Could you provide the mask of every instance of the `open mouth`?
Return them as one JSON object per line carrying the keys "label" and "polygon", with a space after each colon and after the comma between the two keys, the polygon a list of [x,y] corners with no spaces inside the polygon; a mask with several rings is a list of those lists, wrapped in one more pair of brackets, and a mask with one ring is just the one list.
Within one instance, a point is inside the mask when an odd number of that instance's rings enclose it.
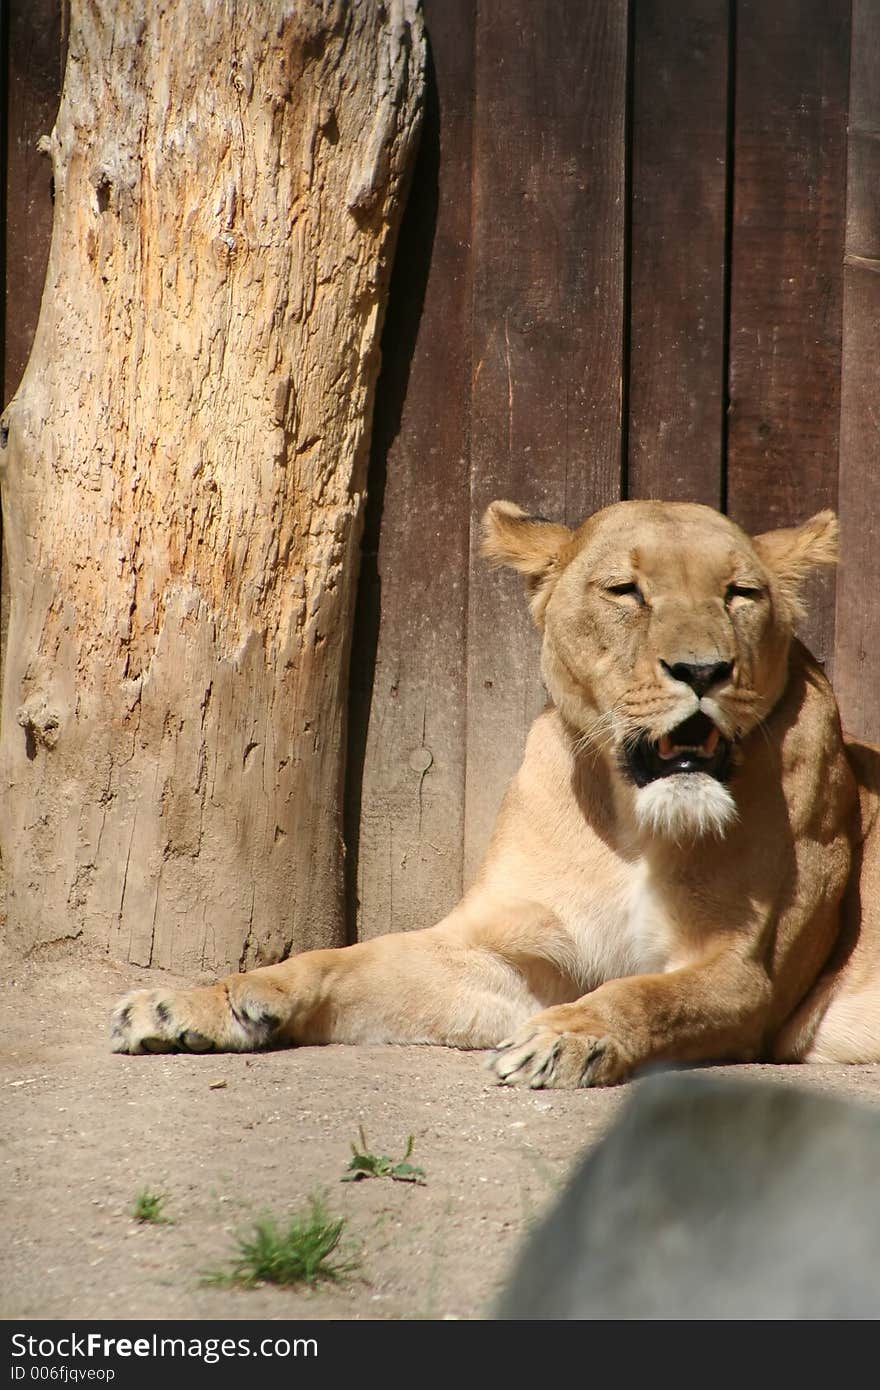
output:
{"label": "open mouth", "polygon": [[677,774],[706,773],[721,781],[726,781],[730,770],[731,745],[708,716],[702,712],[697,712],[656,741],[643,738],[626,749],[624,755],[625,770],[639,788],[660,778]]}

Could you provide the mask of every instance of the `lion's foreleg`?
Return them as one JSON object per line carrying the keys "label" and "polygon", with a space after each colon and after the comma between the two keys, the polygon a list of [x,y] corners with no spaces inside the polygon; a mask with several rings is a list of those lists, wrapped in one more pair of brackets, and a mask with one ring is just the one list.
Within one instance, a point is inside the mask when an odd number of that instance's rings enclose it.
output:
{"label": "lion's foreleg", "polygon": [[384,1042],[445,1044],[466,1048],[491,1047],[550,998],[565,997],[556,967],[546,960],[532,964],[554,939],[554,927],[535,909],[499,908],[477,903],[459,909],[437,927],[382,937],[346,948],[307,952],[282,963],[231,976],[208,988],[138,991],[122,999],[113,1014],[113,1049],[124,1052],[162,1051],[251,1050],[273,1043]]}
{"label": "lion's foreleg", "polygon": [[617,1084],[646,1063],[749,1060],[760,1053],[772,989],[765,971],[755,962],[730,955],[719,955],[709,962],[689,966],[661,975],[636,976],[610,981],[582,999],[538,1012],[501,1045],[491,1063],[500,1080],[512,1084],[569,1087]]}

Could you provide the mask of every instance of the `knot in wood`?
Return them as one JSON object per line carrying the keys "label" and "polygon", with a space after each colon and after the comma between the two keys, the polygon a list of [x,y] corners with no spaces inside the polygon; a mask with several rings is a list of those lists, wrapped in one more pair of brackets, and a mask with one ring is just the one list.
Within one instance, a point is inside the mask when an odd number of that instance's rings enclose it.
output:
{"label": "knot in wood", "polygon": [[433,763],[433,755],[430,749],[423,746],[414,750],[411,754],[409,760],[409,765],[412,770],[419,773],[424,773],[428,771]]}
{"label": "knot in wood", "polygon": [[41,699],[37,701],[29,701],[17,711],[17,722],[25,731],[30,740],[49,749],[54,748],[58,741],[60,730],[60,716]]}

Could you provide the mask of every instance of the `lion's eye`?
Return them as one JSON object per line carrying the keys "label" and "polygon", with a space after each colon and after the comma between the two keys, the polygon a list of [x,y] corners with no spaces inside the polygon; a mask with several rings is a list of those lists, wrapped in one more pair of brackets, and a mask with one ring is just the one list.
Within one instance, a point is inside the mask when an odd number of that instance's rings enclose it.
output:
{"label": "lion's eye", "polygon": [[644,597],[640,588],[635,582],[629,582],[625,583],[604,585],[606,593],[615,597],[629,597],[634,599],[639,606],[644,605]]}
{"label": "lion's eye", "polygon": [[759,600],[764,594],[764,589],[758,586],[754,586],[745,584],[733,583],[728,586],[725,597],[727,603],[736,598],[740,598],[753,601]]}

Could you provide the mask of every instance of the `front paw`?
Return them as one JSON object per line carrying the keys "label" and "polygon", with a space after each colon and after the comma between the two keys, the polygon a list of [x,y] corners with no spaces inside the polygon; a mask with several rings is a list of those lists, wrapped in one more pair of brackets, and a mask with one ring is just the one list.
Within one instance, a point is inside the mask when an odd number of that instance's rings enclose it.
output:
{"label": "front paw", "polygon": [[111,1022],[111,1047],[114,1052],[136,1054],[147,1053],[229,1051],[252,1051],[265,1046],[273,1040],[282,1023],[282,1011],[275,989],[262,983],[256,984],[243,975],[209,987],[178,990],[137,990],[125,996],[114,1009]]}
{"label": "front paw", "polygon": [[573,1089],[585,1087],[614,1085],[626,1079],[631,1069],[631,1063],[614,1038],[609,1035],[596,1036],[557,1029],[535,1019],[523,1026],[515,1035],[499,1044],[487,1063],[501,1084],[527,1086],[533,1089],[548,1088]]}

